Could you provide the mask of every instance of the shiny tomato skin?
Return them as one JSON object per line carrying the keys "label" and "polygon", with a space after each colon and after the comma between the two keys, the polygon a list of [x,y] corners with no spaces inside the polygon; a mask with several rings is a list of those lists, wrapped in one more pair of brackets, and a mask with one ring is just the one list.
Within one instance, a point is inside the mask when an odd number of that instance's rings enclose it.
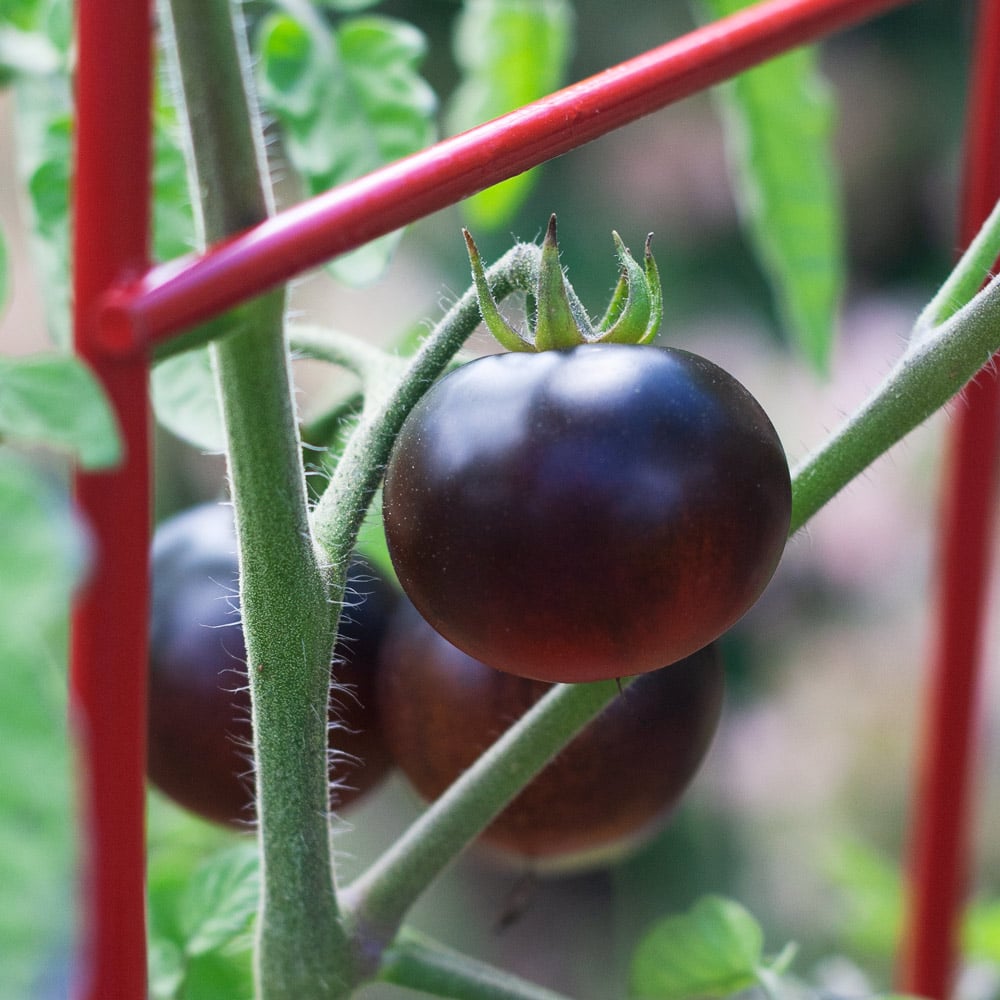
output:
{"label": "shiny tomato skin", "polygon": [[699,355],[670,348],[605,344],[531,354],[501,354],[475,360],[434,384],[409,415],[392,451],[385,478],[384,521],[392,560],[403,589],[431,625],[468,654],[500,670],[544,681],[586,681],[643,673],[670,664],[709,644],[736,622],[758,598],[777,567],[789,529],[791,500],[788,466],[778,435],[757,401],[735,378]]}
{"label": "shiny tomato skin", "polygon": [[[165,521],[155,532],[152,553],[152,599],[150,637],[147,772],[152,783],[183,807],[216,823],[243,829],[254,820],[250,711],[245,645],[239,614],[236,542],[231,507],[210,503],[193,507]],[[374,680],[378,647],[397,596],[391,587],[364,564],[354,563],[349,573],[348,592],[332,669],[331,722],[331,782],[336,783],[331,797],[336,808],[347,806],[379,782],[391,766],[375,710]]]}
{"label": "shiny tomato skin", "polygon": [[[530,858],[542,868],[575,869],[614,858],[658,830],[689,785],[705,757],[719,723],[724,693],[724,670],[716,644],[680,662],[637,678],[512,801],[479,838],[480,844],[520,858]],[[553,686],[495,670],[468,656],[435,632],[409,604],[395,612],[380,657],[377,692],[384,735],[401,771],[424,799],[433,801],[513,723]]]}

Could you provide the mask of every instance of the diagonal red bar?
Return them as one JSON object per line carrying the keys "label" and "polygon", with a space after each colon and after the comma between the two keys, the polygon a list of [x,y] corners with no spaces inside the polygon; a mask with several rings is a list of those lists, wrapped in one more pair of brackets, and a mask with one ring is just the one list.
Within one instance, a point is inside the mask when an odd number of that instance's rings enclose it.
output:
{"label": "diagonal red bar", "polygon": [[148,268],[152,4],[147,0],[78,0],[73,268],[75,347],[101,381],[117,416],[123,439],[125,461],[117,468],[96,473],[79,470],[74,474],[75,499],[91,533],[91,572],[74,605],[70,655],[70,712],[76,740],[80,819],[80,939],[73,996],[85,1000],[146,1000],[144,790],[145,772],[146,654],[149,523],[149,470],[146,360],[141,355],[124,359],[109,358],[101,348],[99,301],[108,289]]}
{"label": "diagonal red bar", "polygon": [[454,203],[475,192],[564,153],[777,54],[865,20],[911,0],[768,0],[704,27],[534,103],[287,210],[202,255],[156,268],[131,290],[122,290],[106,302],[108,349],[125,353],[157,342],[327,260]]}
{"label": "diagonal red bar", "polygon": [[[902,992],[943,1000],[952,994],[958,960],[960,925],[965,901],[982,667],[982,652],[987,596],[995,539],[995,513],[997,501],[997,461],[1000,450],[1000,381],[989,367],[963,392],[951,425],[939,526],[938,621],[931,658],[910,843],[908,905],[899,972],[899,987]],[[981,0],[975,36],[977,40],[970,86],[961,221],[963,246],[969,243],[1000,197],[1000,0]]]}

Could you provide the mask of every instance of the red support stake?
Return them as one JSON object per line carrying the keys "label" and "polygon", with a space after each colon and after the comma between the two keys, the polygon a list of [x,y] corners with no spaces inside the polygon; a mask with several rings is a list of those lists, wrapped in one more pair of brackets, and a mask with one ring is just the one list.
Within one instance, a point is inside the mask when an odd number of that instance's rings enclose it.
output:
{"label": "red support stake", "polygon": [[764,0],[521,108],[287,209],[250,230],[218,244],[203,255],[164,264],[108,303],[107,348],[126,353],[170,339],[177,332],[358,246],[455,203],[473,193],[569,151],[781,53],[858,24],[914,0]]}
{"label": "red support stake", "polygon": [[79,960],[73,995],[81,1000],[143,1000],[147,997],[145,911],[145,836],[146,631],[148,626],[149,468],[148,365],[143,355],[112,359],[101,346],[100,303],[110,289],[143,273],[149,264],[152,49],[150,0],[78,0],[73,263],[75,347],[102,383],[117,416],[125,453],[118,468],[97,473],[78,470],[74,477],[76,501],[91,533],[93,567],[74,607],[70,651],[70,713],[76,739],[79,783],[81,890]]}
{"label": "red support stake", "polygon": [[[982,667],[982,644],[994,538],[997,495],[997,460],[1000,449],[1000,384],[994,371],[986,368],[963,393],[953,415],[939,529],[938,623],[932,653],[910,844],[908,906],[899,973],[901,991],[941,1000],[952,994],[959,955],[961,921],[968,875],[969,833]],[[977,41],[970,87],[961,225],[963,246],[969,243],[1000,197],[1000,0],[981,0],[975,37]]]}

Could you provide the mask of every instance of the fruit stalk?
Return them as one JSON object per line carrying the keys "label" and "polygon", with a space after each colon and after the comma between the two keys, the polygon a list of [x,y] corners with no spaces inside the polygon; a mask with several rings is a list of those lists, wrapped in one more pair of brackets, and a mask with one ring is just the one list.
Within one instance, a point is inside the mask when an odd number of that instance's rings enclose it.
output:
{"label": "fruit stalk", "polygon": [[[284,294],[271,292],[243,314],[243,327],[214,346],[228,445],[228,466],[236,517],[240,570],[240,598],[244,619],[255,736],[255,759],[263,882],[255,955],[257,996],[263,1000],[307,997],[328,1000],[345,997],[354,960],[340,920],[328,843],[327,710],[329,671],[347,562],[324,566],[309,529],[301,453],[283,328]],[[177,74],[191,138],[189,166],[206,240],[219,240],[235,230],[266,218],[272,209],[261,127],[251,96],[244,28],[228,0],[172,0],[167,16],[172,27]]]}
{"label": "fruit stalk", "polygon": [[123,461],[118,467],[100,472],[74,471],[75,499],[91,533],[92,573],[77,596],[73,612],[69,688],[71,722],[77,741],[81,828],[81,959],[73,996],[94,1000],[113,996],[129,1000],[146,998],[145,869],[144,816],[145,807],[146,635],[150,501],[149,420],[147,410],[148,364],[142,355],[124,361],[107,357],[103,350],[98,305],[107,291],[146,270],[149,259],[152,56],[150,3],[145,0],[91,0],[77,11],[76,136],[73,206],[73,317],[75,349],[92,367],[109,398],[123,436]]}
{"label": "fruit stalk", "polygon": [[420,895],[454,859],[459,850],[472,841],[561,748],[609,703],[628,682],[603,681],[588,684],[556,685],[468,769],[364,874],[342,892],[344,908],[359,932],[379,949],[392,941],[406,913]]}

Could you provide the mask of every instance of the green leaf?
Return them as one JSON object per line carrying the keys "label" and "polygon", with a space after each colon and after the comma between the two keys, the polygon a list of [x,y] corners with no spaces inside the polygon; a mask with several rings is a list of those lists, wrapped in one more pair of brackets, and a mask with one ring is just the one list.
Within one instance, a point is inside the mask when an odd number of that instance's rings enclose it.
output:
{"label": "green leaf", "polygon": [[0,561],[0,717],[4,762],[0,773],[0,992],[11,997],[31,997],[40,968],[66,962],[73,906],[72,843],[74,824],[65,700],[65,664],[70,597],[86,566],[84,537],[64,490],[12,450],[0,448],[0,522],[3,526]]}
{"label": "green leaf", "polygon": [[223,453],[226,449],[226,440],[220,403],[209,350],[206,346],[170,357],[154,367],[151,382],[153,405],[158,421],[175,435],[202,450],[211,453]]}
{"label": "green leaf", "polygon": [[[302,178],[307,194],[316,194],[396,160],[429,144],[434,138],[435,95],[417,71],[426,49],[425,37],[410,24],[387,18],[367,17],[348,20],[331,30],[318,18],[306,24],[284,13],[266,18],[257,37],[261,98],[282,126],[285,153]],[[358,285],[372,281],[382,273],[400,237],[393,233],[331,263],[330,267],[338,278]]]}
{"label": "green leaf", "polygon": [[[574,17],[570,0],[467,0],[455,25],[454,52],[463,78],[451,97],[446,118],[448,130],[455,134],[551,93],[564,82],[572,48]],[[479,193],[462,203],[470,222],[479,228],[496,228],[506,223],[531,191],[537,172],[533,170],[519,175]]]}
{"label": "green leaf", "polygon": [[870,845],[858,840],[848,839],[836,844],[826,864],[829,877],[839,892],[843,914],[841,925],[842,934],[851,947],[870,956],[884,957],[894,954],[898,947],[903,924],[902,878],[897,863],[880,854]]}
{"label": "green leaf", "polygon": [[252,969],[252,956],[249,948],[238,952],[228,953],[211,952],[192,959],[188,966],[181,1000],[252,1000],[254,993]]}
{"label": "green leaf", "polygon": [[381,0],[317,0],[318,5],[333,10],[344,12],[354,12],[369,8],[378,4]]}
{"label": "green leaf", "polygon": [[60,75],[43,78],[26,77],[19,79],[16,90],[19,172],[28,193],[28,213],[31,232],[31,249],[41,285],[45,288],[46,317],[51,335],[57,345],[67,348],[70,342],[69,193],[69,174],[72,157],[71,143],[72,121],[68,109],[70,100],[68,80]]}
{"label": "green leaf", "polygon": [[[28,203],[33,255],[41,282],[46,291],[46,318],[55,344],[66,348],[70,342],[70,244],[69,187],[72,158],[72,124],[70,84],[62,61],[59,70],[44,77],[18,77],[16,91],[16,110],[18,169],[29,196]],[[163,87],[158,89],[154,111],[153,218],[153,251],[158,260],[166,260],[192,251],[195,242],[182,143],[176,114]]]}
{"label": "green leaf", "polygon": [[120,458],[121,450],[114,418],[97,381],[79,358],[71,355],[46,354],[19,358],[0,358],[0,435],[23,441],[48,445],[69,450],[84,468],[95,469],[114,465]]}
{"label": "green leaf", "polygon": [[[835,323],[844,281],[841,215],[838,182],[830,148],[835,114],[829,91],[818,71],[815,49],[799,48],[744,73],[717,89],[737,197],[760,262],[770,281],[782,320],[798,349],[819,373],[827,370],[835,334]],[[700,7],[711,17],[720,18],[748,6],[751,0],[700,0]]]}
{"label": "green leaf", "polygon": [[179,910],[180,928],[186,939],[185,952],[191,958],[227,948],[246,936],[257,910],[260,889],[258,856],[256,842],[241,844],[223,851],[213,857],[196,873],[182,899]]}
{"label": "green leaf", "polygon": [[152,221],[153,253],[157,260],[166,261],[191,252],[196,244],[195,224],[190,199],[190,191],[184,147],[185,137],[167,88],[159,86],[156,93],[154,110],[153,215]]}
{"label": "green leaf", "polygon": [[151,1000],[178,1000],[185,976],[186,962],[181,948],[170,941],[159,938],[150,942],[148,953],[148,971]]}
{"label": "green leaf", "polygon": [[687,913],[662,919],[641,939],[632,957],[630,981],[632,995],[650,1000],[686,1000],[693,997],[724,997],[754,985],[763,966],[763,932],[754,917],[738,903],[716,896],[701,898]]}
{"label": "green leaf", "polygon": [[0,23],[0,84],[6,83],[17,76],[25,74],[46,74],[54,71],[60,65],[60,54],[53,44],[43,34],[32,31],[26,31],[8,24]]}

